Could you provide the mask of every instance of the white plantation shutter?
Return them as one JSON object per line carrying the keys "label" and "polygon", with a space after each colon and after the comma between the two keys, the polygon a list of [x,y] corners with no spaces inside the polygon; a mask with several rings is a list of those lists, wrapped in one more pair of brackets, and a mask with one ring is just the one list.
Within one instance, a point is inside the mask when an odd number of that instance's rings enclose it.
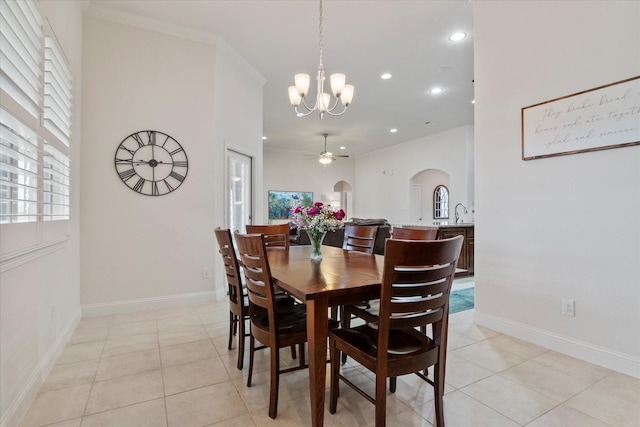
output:
{"label": "white plantation shutter", "polygon": [[38,118],[42,101],[42,59],[43,41],[42,20],[34,4],[29,1],[3,0],[0,3],[0,89],[4,92],[0,95],[10,97],[33,117]]}
{"label": "white plantation shutter", "polygon": [[45,39],[44,110],[44,127],[48,130],[67,146],[69,146],[71,132],[72,84],[70,71],[62,52],[54,38],[47,36]]}
{"label": "white plantation shutter", "polygon": [[38,212],[38,159],[39,155],[37,134],[5,111],[0,108],[0,223],[12,223],[36,221]]}
{"label": "white plantation shutter", "polygon": [[54,147],[54,146],[45,140],[43,158],[43,220],[47,221],[63,219],[69,219],[69,214],[70,162],[68,156]]}

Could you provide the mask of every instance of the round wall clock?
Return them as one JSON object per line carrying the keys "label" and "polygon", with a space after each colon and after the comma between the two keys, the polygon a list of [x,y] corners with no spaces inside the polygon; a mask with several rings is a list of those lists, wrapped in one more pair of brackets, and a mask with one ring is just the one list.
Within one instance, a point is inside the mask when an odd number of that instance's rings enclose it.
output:
{"label": "round wall clock", "polygon": [[158,196],[167,194],[175,190],[184,182],[188,169],[188,161],[186,153],[180,144],[172,137],[162,132],[150,130],[136,132],[126,137],[118,146],[115,157],[115,167],[119,177],[129,188],[141,194],[152,196]]}

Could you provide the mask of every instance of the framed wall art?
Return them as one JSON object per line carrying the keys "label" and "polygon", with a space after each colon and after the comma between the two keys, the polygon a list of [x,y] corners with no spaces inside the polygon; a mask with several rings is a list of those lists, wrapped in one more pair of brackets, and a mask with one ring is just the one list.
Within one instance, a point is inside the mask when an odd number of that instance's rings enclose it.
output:
{"label": "framed wall art", "polygon": [[636,145],[640,144],[640,76],[624,80],[522,108],[521,112],[522,124],[522,160],[528,160]]}
{"label": "framed wall art", "polygon": [[268,219],[288,219],[295,206],[301,204],[306,207],[311,206],[313,202],[313,192],[281,191],[268,191]]}

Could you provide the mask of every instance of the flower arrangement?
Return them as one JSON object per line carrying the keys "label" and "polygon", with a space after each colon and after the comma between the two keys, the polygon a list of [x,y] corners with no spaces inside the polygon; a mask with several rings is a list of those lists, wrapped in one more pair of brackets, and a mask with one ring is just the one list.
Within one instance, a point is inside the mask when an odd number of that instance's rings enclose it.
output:
{"label": "flower arrangement", "polygon": [[322,260],[321,246],[325,235],[329,231],[333,231],[344,226],[343,220],[345,216],[345,212],[341,209],[333,211],[329,205],[325,205],[321,202],[315,202],[311,207],[305,207],[298,205],[291,216],[291,218],[298,227],[305,230],[309,236],[312,248],[310,257],[312,261],[318,262]]}
{"label": "flower arrangement", "polygon": [[322,233],[334,230],[340,228],[344,225],[343,220],[345,216],[345,212],[341,209],[333,211],[329,205],[325,205],[321,202],[315,202],[311,207],[304,207],[299,205],[295,208],[291,218],[298,227],[309,231]]}

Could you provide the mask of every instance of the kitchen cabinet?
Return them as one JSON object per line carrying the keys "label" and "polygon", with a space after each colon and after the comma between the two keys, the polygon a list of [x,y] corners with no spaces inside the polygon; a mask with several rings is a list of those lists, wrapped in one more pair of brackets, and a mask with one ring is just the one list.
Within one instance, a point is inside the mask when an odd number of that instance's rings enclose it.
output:
{"label": "kitchen cabinet", "polygon": [[474,224],[456,224],[458,225],[443,226],[439,226],[438,239],[444,239],[454,237],[460,235],[464,236],[464,241],[460,256],[458,261],[457,268],[466,271],[458,273],[458,276],[474,276]]}

